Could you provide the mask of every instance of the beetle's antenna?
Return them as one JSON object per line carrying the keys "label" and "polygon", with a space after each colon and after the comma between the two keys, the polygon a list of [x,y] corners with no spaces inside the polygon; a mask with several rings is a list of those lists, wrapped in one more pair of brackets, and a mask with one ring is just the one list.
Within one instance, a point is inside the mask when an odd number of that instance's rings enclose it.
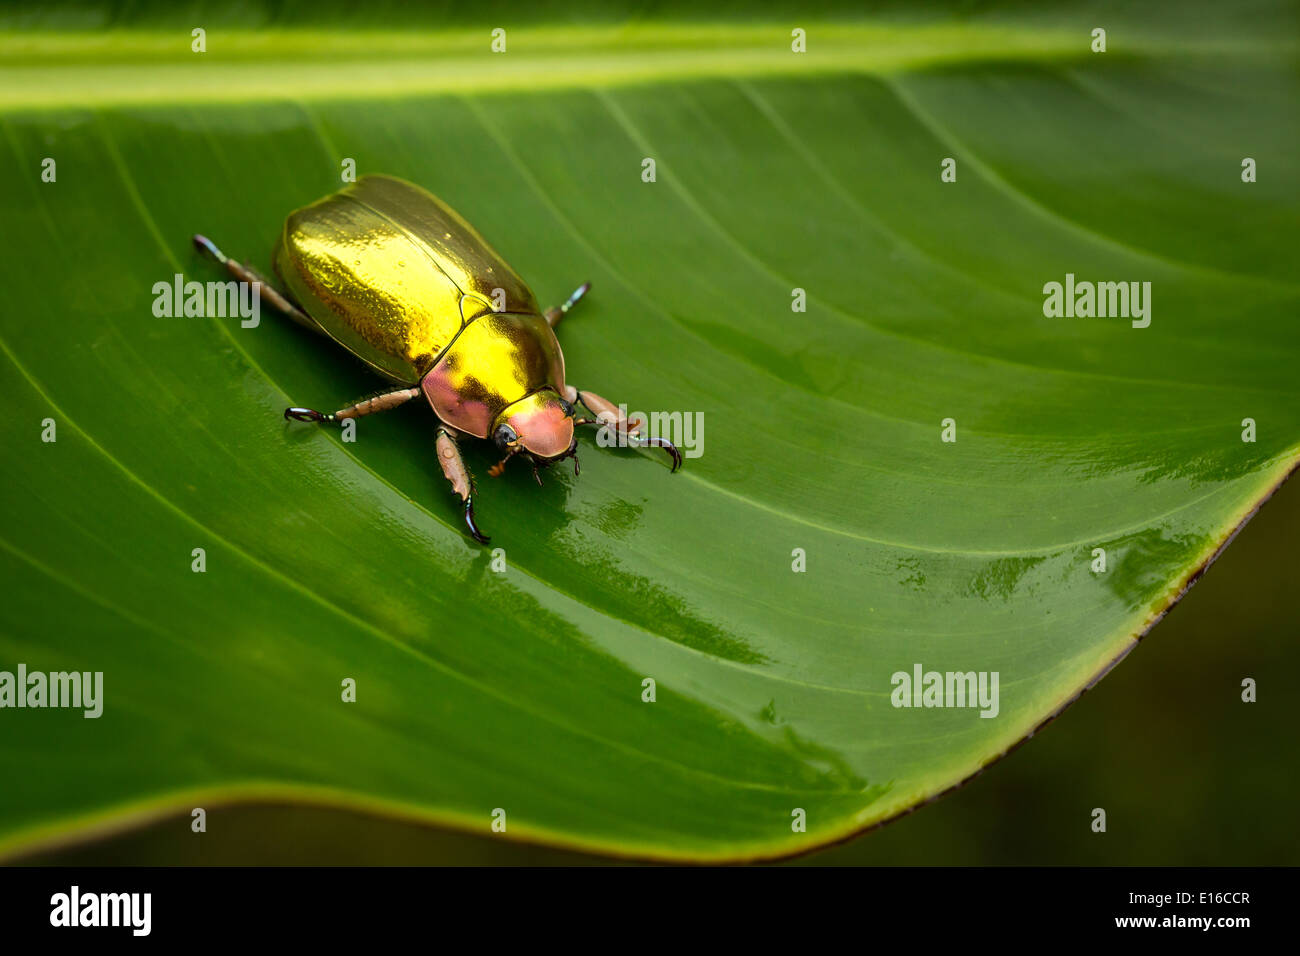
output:
{"label": "beetle's antenna", "polygon": [[503,459],[489,468],[489,475],[496,478],[502,474],[507,463],[518,451],[518,447],[513,447],[506,455]]}

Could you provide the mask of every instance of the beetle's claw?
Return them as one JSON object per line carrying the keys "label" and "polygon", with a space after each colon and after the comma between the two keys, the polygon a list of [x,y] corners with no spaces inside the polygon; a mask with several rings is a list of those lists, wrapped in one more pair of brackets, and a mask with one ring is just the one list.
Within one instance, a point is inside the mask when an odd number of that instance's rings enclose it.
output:
{"label": "beetle's claw", "polygon": [[207,255],[217,262],[224,265],[227,261],[227,257],[218,249],[213,242],[206,237],[200,234],[195,234],[192,238],[193,243],[199,251]]}
{"label": "beetle's claw", "polygon": [[472,537],[480,543],[485,545],[490,542],[490,537],[482,533],[476,525],[472,496],[465,498],[464,516],[467,526]]}
{"label": "beetle's claw", "polygon": [[660,447],[666,451],[672,460],[672,467],[670,473],[674,472],[681,467],[683,460],[681,453],[671,441],[657,437],[647,437],[637,439],[637,443],[642,446]]}
{"label": "beetle's claw", "polygon": [[313,409],[297,407],[290,407],[285,409],[284,416],[286,420],[294,420],[304,422],[323,422],[331,419],[333,416],[327,416]]}

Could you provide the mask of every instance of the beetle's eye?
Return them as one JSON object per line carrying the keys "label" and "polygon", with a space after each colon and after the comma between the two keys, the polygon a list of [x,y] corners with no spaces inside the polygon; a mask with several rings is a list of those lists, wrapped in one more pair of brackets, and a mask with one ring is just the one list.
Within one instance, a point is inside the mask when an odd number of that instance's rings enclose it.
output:
{"label": "beetle's eye", "polygon": [[494,441],[498,448],[502,451],[508,450],[508,446],[517,441],[517,435],[511,426],[507,424],[502,424],[496,430],[493,435]]}
{"label": "beetle's eye", "polygon": [[566,417],[573,417],[575,413],[575,410],[572,404],[561,397],[560,401],[560,405]]}

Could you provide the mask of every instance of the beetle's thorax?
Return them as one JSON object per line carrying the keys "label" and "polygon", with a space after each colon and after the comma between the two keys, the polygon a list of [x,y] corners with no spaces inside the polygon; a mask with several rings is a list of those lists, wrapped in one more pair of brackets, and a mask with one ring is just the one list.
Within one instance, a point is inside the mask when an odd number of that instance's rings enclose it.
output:
{"label": "beetle's thorax", "polygon": [[541,316],[506,313],[489,313],[470,321],[424,377],[421,386],[436,414],[450,426],[472,435],[486,438],[509,407],[542,389],[564,390],[564,360],[553,332]]}

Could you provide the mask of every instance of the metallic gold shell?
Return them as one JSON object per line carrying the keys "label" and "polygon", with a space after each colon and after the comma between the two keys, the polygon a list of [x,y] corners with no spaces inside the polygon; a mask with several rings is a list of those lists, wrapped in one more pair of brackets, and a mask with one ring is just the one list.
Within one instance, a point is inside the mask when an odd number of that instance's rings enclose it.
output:
{"label": "metallic gold shell", "polygon": [[[490,311],[497,288],[505,294],[504,311],[538,315],[537,302],[525,283],[468,223],[442,201],[418,187],[393,177],[372,175],[288,216],[274,255],[275,269],[298,303],[326,333],[379,372],[407,386],[419,382],[468,323]],[[502,378],[500,370],[493,370],[486,379]]]}

